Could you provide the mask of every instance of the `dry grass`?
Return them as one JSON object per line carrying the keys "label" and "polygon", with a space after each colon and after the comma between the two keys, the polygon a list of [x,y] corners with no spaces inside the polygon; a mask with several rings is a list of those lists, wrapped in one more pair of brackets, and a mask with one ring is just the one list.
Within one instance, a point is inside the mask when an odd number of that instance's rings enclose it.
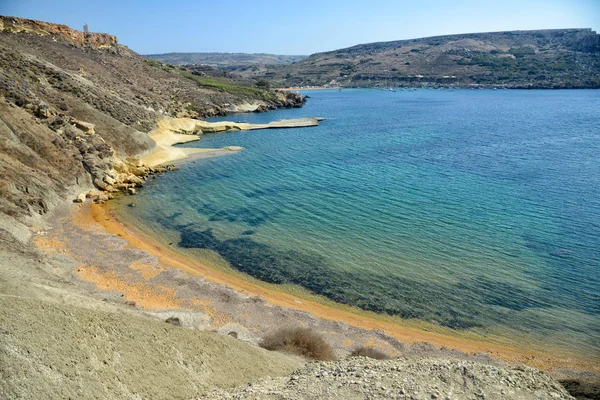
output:
{"label": "dry grass", "polygon": [[362,346],[354,350],[350,355],[350,357],[365,357],[380,360],[386,360],[392,358],[380,350],[369,347]]}
{"label": "dry grass", "polygon": [[260,346],[268,350],[275,351],[275,350],[298,355],[311,359],[325,361],[334,360],[334,354],[330,345],[320,336],[308,328],[284,328],[264,338],[260,344]]}

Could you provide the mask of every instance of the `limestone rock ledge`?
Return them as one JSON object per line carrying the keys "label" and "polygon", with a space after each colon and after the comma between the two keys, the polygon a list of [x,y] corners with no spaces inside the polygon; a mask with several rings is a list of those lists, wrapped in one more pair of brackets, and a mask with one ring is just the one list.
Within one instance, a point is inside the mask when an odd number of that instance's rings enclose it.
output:
{"label": "limestone rock ledge", "polygon": [[131,157],[126,159],[113,158],[112,163],[112,168],[106,170],[104,176],[95,178],[92,182],[96,188],[80,193],[73,201],[77,203],[83,203],[88,198],[97,203],[103,203],[113,198],[116,193],[126,193],[130,195],[136,195],[136,187],[143,187],[144,183],[150,176],[178,169],[173,165],[149,167],[137,158]]}

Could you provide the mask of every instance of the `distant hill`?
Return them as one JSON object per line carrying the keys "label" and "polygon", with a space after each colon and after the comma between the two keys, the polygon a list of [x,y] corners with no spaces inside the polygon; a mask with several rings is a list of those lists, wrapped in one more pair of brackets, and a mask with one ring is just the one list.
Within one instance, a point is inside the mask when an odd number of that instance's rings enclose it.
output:
{"label": "distant hill", "polygon": [[308,57],[303,55],[279,55],[271,54],[223,53],[168,53],[164,54],[150,54],[145,56],[148,58],[177,65],[190,64],[196,64],[207,65],[219,68],[247,66],[272,65],[281,65],[299,61]]}
{"label": "distant hill", "polygon": [[303,60],[287,65],[273,66],[260,70],[235,71],[246,77],[271,79],[275,85],[290,86],[327,85],[349,87],[470,87],[553,88],[600,88],[600,36],[590,29],[561,29],[464,34],[365,44],[328,52],[314,54]]}

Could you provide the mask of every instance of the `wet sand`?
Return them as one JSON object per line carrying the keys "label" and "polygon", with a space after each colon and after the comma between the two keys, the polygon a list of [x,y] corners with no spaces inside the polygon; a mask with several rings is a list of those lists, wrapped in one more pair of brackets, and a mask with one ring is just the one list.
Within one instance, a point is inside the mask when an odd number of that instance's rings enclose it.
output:
{"label": "wet sand", "polygon": [[[140,250],[157,258],[161,265],[177,269],[215,284],[229,288],[246,296],[259,297],[271,305],[291,310],[304,311],[317,318],[343,324],[369,331],[381,331],[403,343],[412,344],[422,342],[426,342],[442,348],[456,350],[469,354],[485,353],[497,359],[511,363],[521,363],[548,371],[564,369],[568,370],[600,372],[600,367],[591,361],[558,354],[511,347],[495,342],[491,339],[478,337],[469,332],[454,331],[424,323],[422,327],[407,326],[400,321],[327,301],[318,301],[307,296],[300,296],[286,292],[279,286],[257,281],[251,277],[239,276],[209,266],[171,249],[115,215],[106,205],[93,204],[73,213],[73,224],[80,226],[92,226],[99,227],[105,232],[125,240],[130,248]],[[103,290],[110,290],[110,283],[105,280]],[[89,280],[94,281],[94,276],[87,276]]]}

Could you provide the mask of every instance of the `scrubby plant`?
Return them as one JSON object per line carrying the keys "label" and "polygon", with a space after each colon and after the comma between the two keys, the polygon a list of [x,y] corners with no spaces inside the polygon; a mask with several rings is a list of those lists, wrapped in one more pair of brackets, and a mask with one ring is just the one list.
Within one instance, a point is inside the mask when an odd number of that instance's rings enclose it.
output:
{"label": "scrubby plant", "polygon": [[308,328],[283,328],[263,338],[259,345],[264,348],[271,351],[279,351],[299,355],[311,359],[323,361],[334,360],[334,352],[330,345],[318,334]]}
{"label": "scrubby plant", "polygon": [[386,360],[392,358],[385,353],[381,351],[371,347],[362,346],[352,351],[349,357],[365,357],[380,360]]}
{"label": "scrubby plant", "polygon": [[271,86],[270,82],[264,79],[259,79],[256,83],[256,87],[267,90],[269,90]]}

